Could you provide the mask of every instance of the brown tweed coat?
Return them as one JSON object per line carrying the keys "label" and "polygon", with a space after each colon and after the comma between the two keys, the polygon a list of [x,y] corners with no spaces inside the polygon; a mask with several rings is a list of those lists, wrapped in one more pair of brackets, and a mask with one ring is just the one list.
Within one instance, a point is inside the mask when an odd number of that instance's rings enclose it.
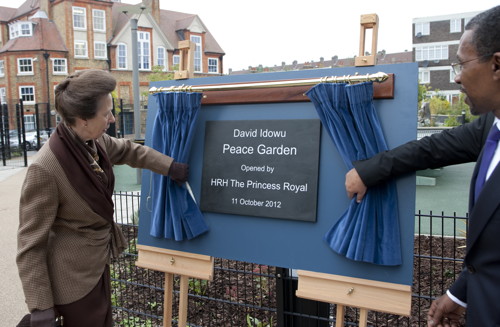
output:
{"label": "brown tweed coat", "polygon": [[[18,243],[17,264],[28,308],[31,313],[34,309],[45,310],[55,305],[68,304],[80,299],[91,291],[97,283],[112,255],[119,255],[127,244],[117,224],[111,225],[103,218],[95,213],[79,194],[77,185],[71,185],[58,161],[47,142],[40,150],[33,163],[29,166],[22,190],[20,202],[20,222],[18,232]],[[137,144],[127,140],[113,138],[105,134],[98,141],[104,148],[112,164],[127,164],[133,167],[149,169],[156,173],[167,175],[172,159],[151,148]]]}

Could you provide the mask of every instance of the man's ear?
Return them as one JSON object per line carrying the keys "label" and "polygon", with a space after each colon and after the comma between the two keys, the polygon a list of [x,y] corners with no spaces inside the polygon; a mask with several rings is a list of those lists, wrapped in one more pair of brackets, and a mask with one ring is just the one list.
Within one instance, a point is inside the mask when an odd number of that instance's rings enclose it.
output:
{"label": "man's ear", "polygon": [[497,52],[493,54],[492,67],[494,75],[494,77],[498,80],[500,80],[500,52]]}

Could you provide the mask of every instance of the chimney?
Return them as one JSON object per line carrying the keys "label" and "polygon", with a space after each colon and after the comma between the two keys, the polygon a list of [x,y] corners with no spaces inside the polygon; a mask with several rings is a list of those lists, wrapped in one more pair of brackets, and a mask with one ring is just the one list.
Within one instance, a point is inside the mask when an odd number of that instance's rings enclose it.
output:
{"label": "chimney", "polygon": [[[160,8],[159,4],[160,0],[144,0],[143,2],[150,11],[151,15],[152,15],[156,22],[156,23],[160,24]],[[45,0],[41,0],[43,1]]]}
{"label": "chimney", "polygon": [[40,0],[39,3],[39,11],[41,11],[45,12],[49,20],[50,19],[51,19],[50,15],[49,4],[49,0]]}

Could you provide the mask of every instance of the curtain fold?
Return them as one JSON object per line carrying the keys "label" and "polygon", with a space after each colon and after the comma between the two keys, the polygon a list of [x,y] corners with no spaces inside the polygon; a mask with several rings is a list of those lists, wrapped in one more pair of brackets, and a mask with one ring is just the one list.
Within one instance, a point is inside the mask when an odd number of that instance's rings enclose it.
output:
{"label": "curtain fold", "polygon": [[[208,231],[208,227],[200,210],[188,190],[185,184],[179,185],[167,176],[153,173],[152,182],[152,218],[150,235],[161,238],[172,239],[179,241],[192,239]],[[193,92],[164,92],[153,94],[159,106],[152,130],[152,147],[158,151],[171,157],[181,163],[188,163],[194,132],[194,128],[201,105],[202,94]]]}
{"label": "curtain fold", "polygon": [[[352,260],[390,266],[402,264],[397,194],[395,181],[391,180],[381,185],[369,188],[363,200],[359,204],[354,197],[345,212],[326,234],[324,239],[333,251]],[[383,131],[373,104],[373,82],[366,82],[353,85],[324,83],[316,85],[306,93],[313,103],[322,122],[338,150],[348,170],[353,168],[352,162],[369,158],[377,153],[388,149],[383,135]]]}

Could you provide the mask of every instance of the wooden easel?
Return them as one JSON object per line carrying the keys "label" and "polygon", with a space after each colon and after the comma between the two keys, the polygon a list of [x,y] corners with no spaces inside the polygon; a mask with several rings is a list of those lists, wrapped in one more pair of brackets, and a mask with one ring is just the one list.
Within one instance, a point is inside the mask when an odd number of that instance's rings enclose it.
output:
{"label": "wooden easel", "polygon": [[[361,15],[360,42],[359,56],[355,58],[355,66],[372,66],[376,64],[377,45],[378,35],[378,15],[376,14]],[[366,29],[373,29],[372,34],[372,46],[370,55],[365,55],[365,45]]]}
{"label": "wooden easel", "polygon": [[[298,270],[298,288],[296,293],[297,297],[331,303],[337,305],[336,319],[336,327],[344,326],[345,306],[360,308],[359,327],[367,327],[368,310],[378,311],[406,316],[410,316],[411,304],[411,286],[362,279],[328,274]],[[376,64],[378,33],[378,14],[373,14],[361,15],[360,24],[360,42],[359,55],[355,59],[355,66],[372,66]],[[366,30],[372,28],[372,46],[370,55],[365,55]]]}
{"label": "wooden easel", "polygon": [[410,316],[411,310],[411,298],[412,294],[410,285],[396,284],[343,276],[299,270],[298,273],[298,288],[296,292],[297,297],[331,303],[337,305],[336,320],[336,327],[340,327],[344,326],[344,320],[345,306],[360,308],[359,327],[367,327],[368,310],[371,310],[406,316]]}
{"label": "wooden easel", "polygon": [[138,253],[138,259],[136,263],[138,267],[165,272],[164,301],[164,318],[163,327],[172,327],[173,299],[173,293],[174,289],[173,285],[174,279],[174,275],[180,275],[179,309],[178,326],[183,327],[187,325],[189,278],[195,278],[213,281],[214,261],[213,257],[208,256],[142,245],[137,245]]}
{"label": "wooden easel", "polygon": [[180,57],[179,70],[174,72],[174,79],[178,80],[179,79],[188,79],[194,77],[194,58],[195,44],[189,40],[183,40],[178,43],[179,48],[180,52]]}

